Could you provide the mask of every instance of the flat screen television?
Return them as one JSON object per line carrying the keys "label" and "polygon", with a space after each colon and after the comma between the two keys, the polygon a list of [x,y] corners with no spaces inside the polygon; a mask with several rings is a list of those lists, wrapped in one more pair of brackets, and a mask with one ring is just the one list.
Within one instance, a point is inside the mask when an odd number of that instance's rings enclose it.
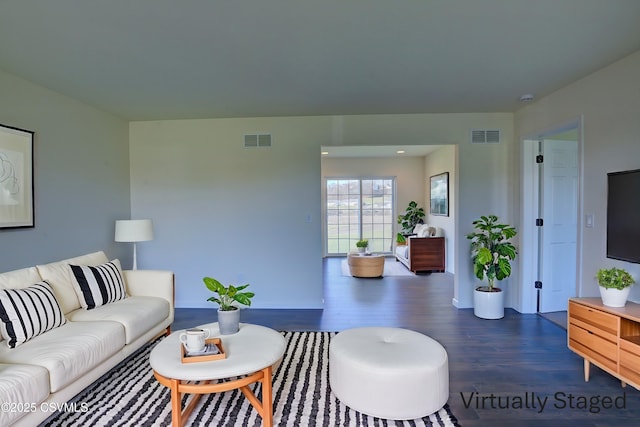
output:
{"label": "flat screen television", "polygon": [[634,263],[640,263],[640,169],[608,173],[607,214],[607,257]]}

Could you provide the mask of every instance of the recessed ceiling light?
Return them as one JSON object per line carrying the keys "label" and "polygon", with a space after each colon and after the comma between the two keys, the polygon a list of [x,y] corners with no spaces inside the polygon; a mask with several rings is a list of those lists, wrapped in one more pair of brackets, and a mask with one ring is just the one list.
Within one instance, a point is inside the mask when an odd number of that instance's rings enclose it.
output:
{"label": "recessed ceiling light", "polygon": [[399,154],[404,154],[405,152],[405,150],[397,150],[396,153]]}
{"label": "recessed ceiling light", "polygon": [[321,155],[327,155],[330,153],[327,151],[323,151],[322,150]]}

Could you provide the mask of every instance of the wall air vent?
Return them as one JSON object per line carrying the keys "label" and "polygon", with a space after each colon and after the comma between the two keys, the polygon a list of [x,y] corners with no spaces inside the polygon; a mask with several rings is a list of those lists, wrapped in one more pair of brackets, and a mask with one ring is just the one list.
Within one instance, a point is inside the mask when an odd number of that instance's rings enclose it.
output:
{"label": "wall air vent", "polygon": [[271,147],[272,141],[271,134],[244,134],[244,148],[267,148]]}
{"label": "wall air vent", "polygon": [[471,143],[477,144],[496,143],[501,143],[501,134],[500,130],[471,130]]}

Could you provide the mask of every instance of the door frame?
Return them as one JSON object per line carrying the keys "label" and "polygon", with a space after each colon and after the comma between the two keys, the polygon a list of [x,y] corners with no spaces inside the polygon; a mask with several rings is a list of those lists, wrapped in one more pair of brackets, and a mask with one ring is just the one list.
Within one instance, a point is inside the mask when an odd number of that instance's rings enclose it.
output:
{"label": "door frame", "polygon": [[521,226],[520,241],[520,291],[516,309],[522,313],[537,313],[538,291],[535,287],[535,282],[538,278],[537,260],[538,256],[538,229],[535,223],[538,211],[539,171],[534,159],[538,152],[538,141],[542,139],[551,139],[559,134],[573,129],[577,129],[578,159],[578,200],[576,248],[576,295],[582,295],[583,226],[584,210],[583,184],[584,180],[583,118],[580,116],[563,124],[521,137],[521,205],[520,222]]}

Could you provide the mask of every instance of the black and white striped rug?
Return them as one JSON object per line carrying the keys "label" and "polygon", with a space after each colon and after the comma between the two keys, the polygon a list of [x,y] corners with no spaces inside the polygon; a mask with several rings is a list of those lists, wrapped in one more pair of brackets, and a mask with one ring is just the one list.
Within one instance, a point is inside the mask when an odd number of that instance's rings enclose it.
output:
{"label": "black and white striped rug", "polygon": [[[335,332],[283,332],[287,345],[283,361],[274,374],[273,390],[274,426],[285,426],[460,426],[447,406],[438,412],[422,419],[403,422],[384,420],[361,414],[341,404],[331,392],[328,382],[328,364],[329,344]],[[75,407],[87,409],[63,413],[44,422],[41,426],[171,426],[171,421],[169,389],[161,385],[155,380],[148,362],[149,354],[155,343],[152,343],[116,367],[74,399]],[[262,426],[261,418],[238,389],[226,392],[203,396],[187,423],[188,426]]]}

